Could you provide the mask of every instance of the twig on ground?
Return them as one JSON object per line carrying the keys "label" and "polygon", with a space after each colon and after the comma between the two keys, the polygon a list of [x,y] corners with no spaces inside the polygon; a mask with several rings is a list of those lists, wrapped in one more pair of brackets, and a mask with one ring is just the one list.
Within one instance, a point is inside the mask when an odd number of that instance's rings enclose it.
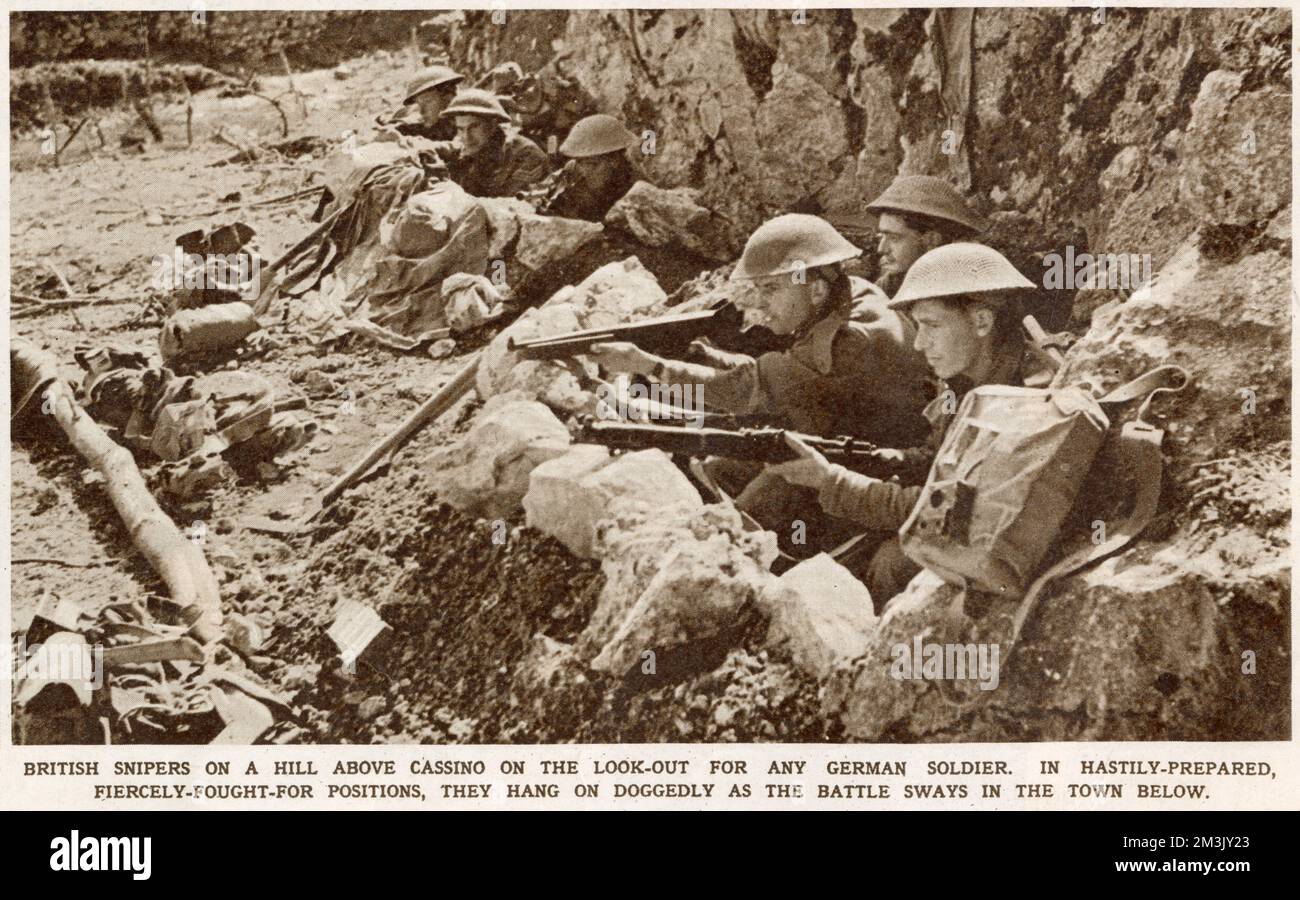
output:
{"label": "twig on ground", "polygon": [[72,130],[68,137],[61,146],[56,147],[54,158],[55,166],[59,167],[62,152],[71,144],[88,120],[87,118],[83,118]]}

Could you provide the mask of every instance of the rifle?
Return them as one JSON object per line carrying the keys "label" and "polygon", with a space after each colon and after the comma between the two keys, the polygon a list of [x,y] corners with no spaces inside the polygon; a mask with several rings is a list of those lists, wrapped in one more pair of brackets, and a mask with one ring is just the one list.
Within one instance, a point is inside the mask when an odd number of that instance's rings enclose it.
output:
{"label": "rifle", "polygon": [[565,359],[588,350],[594,343],[628,341],[648,352],[667,357],[680,358],[694,340],[707,337],[722,349],[756,355],[789,347],[789,340],[762,326],[744,328],[743,312],[728,301],[721,301],[710,309],[655,318],[627,324],[518,341],[512,338],[508,342],[508,349],[520,353],[525,360],[546,360]]}
{"label": "rifle", "polygon": [[867,441],[846,436],[830,438],[803,434],[770,427],[729,429],[592,420],[588,417],[582,420],[575,442],[598,444],[621,450],[660,449],[668,453],[695,457],[714,456],[773,464],[796,460],[799,454],[784,441],[785,433],[793,434],[824,455],[830,462],[840,464],[853,471],[882,480],[898,477],[904,484],[923,483],[926,472],[910,471],[916,468],[899,450],[879,447]]}

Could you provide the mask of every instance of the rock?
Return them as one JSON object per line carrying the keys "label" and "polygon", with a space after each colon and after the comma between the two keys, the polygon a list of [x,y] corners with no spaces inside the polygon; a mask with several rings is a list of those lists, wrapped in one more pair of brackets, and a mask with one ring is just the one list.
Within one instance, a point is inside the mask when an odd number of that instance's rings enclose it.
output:
{"label": "rock", "polygon": [[520,217],[524,215],[535,215],[535,209],[525,201],[509,198],[478,198],[480,203],[488,217],[489,257],[491,261],[504,260],[520,232]]}
{"label": "rock", "polygon": [[381,695],[374,695],[367,698],[359,704],[357,711],[359,717],[364,720],[374,719],[386,709],[388,703],[387,698]]}
{"label": "rock", "polygon": [[517,509],[528,488],[529,477],[533,469],[547,460],[563,455],[569,448],[569,431],[547,407],[535,401],[500,398],[500,402],[485,407],[478,416],[472,429],[457,445],[437,451],[427,463],[435,472],[440,498],[468,515],[492,518],[508,516]]}
{"label": "rock", "polygon": [[520,340],[575,331],[582,327],[572,306],[564,303],[556,303],[527,311],[492,340],[484,350],[476,375],[476,391],[483,400],[507,393],[541,401],[552,407],[569,412],[576,412],[594,404],[594,395],[583,390],[574,374],[560,362],[522,360],[507,348],[511,339]]}
{"label": "rock", "polygon": [[747,572],[757,584],[766,584],[770,590],[776,580],[766,571],[777,555],[776,536],[768,532],[746,531],[738,513],[732,508],[717,505],[701,506],[697,501],[673,505],[634,503],[618,504],[611,509],[609,519],[598,526],[595,547],[606,582],[591,618],[575,645],[579,657],[590,660],[615,636],[670,556],[682,546],[698,547],[702,556],[711,556],[714,568],[723,567],[734,573]]}
{"label": "rock", "polygon": [[573,659],[573,647],[555,640],[543,634],[536,634],[528,651],[516,667],[514,677],[517,683],[526,690],[542,691],[552,686],[555,678]]}
{"label": "rock", "polygon": [[639,180],[606,214],[605,221],[610,226],[625,231],[638,241],[650,247],[683,249],[720,262],[736,258],[741,248],[726,240],[726,224],[698,203],[698,191],[691,188],[664,189]]}
{"label": "rock", "polygon": [[593,669],[620,676],[644,660],[647,652],[661,653],[697,641],[716,637],[736,624],[739,612],[760,593],[771,576],[731,545],[723,548],[718,541],[684,543],[672,550],[644,591],[633,602],[614,633],[590,664]]}
{"label": "rock", "polygon": [[562,289],[551,301],[572,306],[584,329],[607,327],[653,316],[661,313],[667,297],[655,278],[636,257],[628,257],[622,260],[609,263],[597,269],[576,285]]}
{"label": "rock", "polygon": [[579,445],[540,472],[535,471],[525,508],[529,515],[528,522],[558,539],[576,555],[592,557],[597,523],[609,517],[617,503],[640,502],[650,506],[664,506],[679,503],[701,507],[703,503],[697,491],[663,451],[651,449],[625,454],[610,462],[606,448]]}
{"label": "rock", "polygon": [[528,270],[537,271],[548,265],[567,259],[598,238],[603,231],[603,225],[582,220],[539,215],[530,211],[518,213],[519,236],[514,248],[514,261]]}
{"label": "rock", "polygon": [[[824,710],[838,717],[852,739],[1016,741],[1105,740],[1206,740],[1230,734],[1241,741],[1285,733],[1289,711],[1275,699],[1285,693],[1284,678],[1244,674],[1242,648],[1250,648],[1262,659],[1282,660],[1284,653],[1266,633],[1281,622],[1275,615],[1260,618],[1261,608],[1246,600],[1226,603],[1204,576],[1170,554],[1155,554],[1147,546],[1068,579],[1043,597],[1008,656],[1009,621],[1016,602],[997,602],[977,624],[949,612],[957,590],[924,573],[889,605],[865,654],[833,675],[826,687]],[[894,678],[897,647],[911,645],[918,635],[924,643],[983,645],[998,665],[992,679],[943,682],[941,697],[936,681]],[[1268,579],[1278,588],[1289,581],[1285,563],[1275,566]]]}
{"label": "rock", "polygon": [[449,338],[444,338],[434,342],[430,347],[428,352],[431,358],[438,359],[444,358],[450,355],[456,349],[456,340]]}
{"label": "rock", "polygon": [[826,677],[837,662],[856,657],[864,652],[877,623],[870,592],[854,575],[824,552],[797,564],[778,578],[780,590],[766,600],[765,604],[771,617],[767,639],[769,645],[785,645],[797,665],[816,678]]}
{"label": "rock", "polygon": [[278,679],[279,685],[287,691],[294,692],[309,689],[316,684],[319,677],[320,665],[314,664],[296,664],[285,666]]}
{"label": "rock", "polygon": [[1289,136],[1290,94],[1275,91],[1245,91],[1243,73],[1219,70],[1207,74],[1191,107],[1191,117],[1180,145],[1179,200],[1188,207],[1195,221],[1245,225],[1269,219],[1291,201],[1290,161],[1286,153],[1269,152],[1271,147],[1284,146]]}
{"label": "rock", "polygon": [[310,399],[322,399],[334,396],[338,390],[337,384],[326,374],[318,369],[311,369],[306,372],[302,380],[304,390]]}
{"label": "rock", "polygon": [[608,449],[600,445],[580,444],[572,446],[566,454],[543,463],[533,470],[530,476],[528,492],[523,499],[527,525],[557,539],[576,555],[590,556],[593,533],[593,525],[583,505],[572,502],[582,480],[611,461]]}

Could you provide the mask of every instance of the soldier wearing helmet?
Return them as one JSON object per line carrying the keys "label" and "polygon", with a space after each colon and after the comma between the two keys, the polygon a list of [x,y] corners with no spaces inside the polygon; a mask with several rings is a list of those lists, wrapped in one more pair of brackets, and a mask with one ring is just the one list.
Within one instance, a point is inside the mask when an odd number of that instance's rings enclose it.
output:
{"label": "soldier wearing helmet", "polygon": [[[965,393],[974,387],[987,384],[1021,385],[1030,362],[1020,322],[1021,299],[1035,287],[999,252],[979,244],[960,242],[945,245],[925,253],[911,266],[889,308],[906,313],[915,324],[914,346],[943,384],[939,395],[926,407],[924,415],[931,422],[931,435],[925,447],[909,452],[933,459]],[[887,600],[902,590],[920,568],[903,555],[896,535],[917,502],[922,488],[882,482],[829,463],[821,454],[796,438],[788,438],[802,459],[772,467],[775,474],[795,484],[816,489],[823,510],[829,515],[849,519],[870,530],[896,534],[874,554],[864,578],[879,611]]]}
{"label": "soldier wearing helmet", "polygon": [[455,136],[454,123],[441,118],[443,112],[451,103],[456,93],[457,87],[464,79],[463,75],[446,66],[436,65],[424,69],[408,82],[403,103],[406,107],[414,106],[418,108],[419,122],[394,123],[390,128],[398,135],[421,137],[433,141],[451,141]]}
{"label": "soldier wearing helmet", "polygon": [[[861,252],[822,218],[790,213],[764,223],[751,236],[731,279],[752,283],[765,325],[792,340],[788,350],[765,353],[726,370],[659,358],[626,342],[594,345],[592,356],[608,370],[642,375],[663,384],[701,385],[706,406],[739,415],[756,415],[781,426],[818,435],[850,435],[890,447],[910,447],[923,441],[929,426],[921,412],[932,391],[922,358],[910,346],[915,336],[908,322],[878,298],[855,307],[849,280],[841,265]],[[787,540],[792,509],[808,510],[805,550],[832,546],[857,532],[846,522],[816,521],[817,502],[809,489],[795,489],[753,466],[732,465],[711,468],[725,488],[740,490],[738,505]]]}
{"label": "soldier wearing helmet", "polygon": [[963,197],[951,184],[940,178],[922,175],[909,175],[897,177],[881,196],[868,205],[867,209],[878,214],[879,252],[882,282],[890,290],[897,286],[911,266],[925,253],[948,243],[973,240],[984,231],[984,223],[967,205]]}
{"label": "soldier wearing helmet", "polygon": [[607,212],[637,182],[638,174],[628,156],[628,151],[639,140],[617,118],[604,114],[597,114],[582,119],[574,125],[558,151],[569,159],[564,167],[550,179],[538,203],[539,212],[550,215],[597,221],[602,220]]}
{"label": "soldier wearing helmet", "polygon": [[450,178],[473,196],[484,197],[513,196],[542,180],[550,170],[549,159],[544,151],[533,142],[506,127],[511,121],[495,93],[480,89],[466,89],[457,94],[440,116],[455,123],[455,143],[438,145],[438,154],[448,166]]}

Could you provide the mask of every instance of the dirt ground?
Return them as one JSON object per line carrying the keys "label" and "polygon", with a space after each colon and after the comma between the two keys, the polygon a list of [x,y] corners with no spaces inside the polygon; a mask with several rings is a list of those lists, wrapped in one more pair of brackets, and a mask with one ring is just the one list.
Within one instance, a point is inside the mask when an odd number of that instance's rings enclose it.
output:
{"label": "dirt ground", "polygon": [[[660,686],[598,681],[548,650],[546,639],[569,641],[586,623],[602,581],[597,567],[517,523],[506,545],[491,544],[487,523],[472,522],[437,501],[419,462],[464,423],[471,399],[419,435],[386,470],[336,504],[313,534],[291,538],[252,530],[254,520],[293,518],[371,444],[390,431],[463,365],[467,347],[442,360],[358,343],[331,354],[277,323],[266,329],[280,348],[235,364],[270,381],[278,394],[301,394],[303,376],[313,368],[328,374],[338,388],[334,396],[311,400],[306,413],[321,430],[269,480],[248,473],[198,506],[165,507],[184,531],[204,522],[206,556],[221,582],[225,612],[246,614],[271,636],[255,676],[292,702],[297,724],[277,727],[276,738],[288,742],[659,740],[825,740],[828,727],[817,712],[816,685],[758,648],[762,633],[750,627],[692,658],[664,662]],[[152,256],[168,253],[177,234],[240,219],[253,227],[262,257],[273,260],[309,230],[314,200],[209,213],[218,207],[254,203],[320,183],[323,159],[269,156],[254,164],[222,164],[235,150],[212,139],[219,126],[243,143],[280,142],[280,117],[269,103],[254,97],[220,99],[214,90],[195,97],[195,140],[186,147],[183,103],[155,104],[167,141],[136,154],[118,149],[118,136],[139,127],[121,112],[105,120],[106,149],[80,135],[55,168],[34,142],[16,141],[11,182],[13,293],[59,297],[56,267],[76,292],[104,298],[98,303],[13,320],[12,333],[50,351],[68,379],[80,381],[74,348],[107,346],[157,355],[160,292],[150,286]],[[11,444],[13,631],[20,632],[45,594],[73,601],[91,618],[106,604],[166,594],[162,584],[131,545],[104,490],[56,431],[28,428]],[[296,76],[301,98],[281,96],[293,136],[339,137],[392,107],[409,72],[409,60],[380,54],[348,63],[352,76],[340,81],[329,70]],[[325,630],[340,597],[374,604],[393,629],[393,638],[353,676],[342,673]],[[288,89],[283,79],[265,79],[264,90],[274,96]],[[113,740],[185,739],[136,736],[115,731]]]}

